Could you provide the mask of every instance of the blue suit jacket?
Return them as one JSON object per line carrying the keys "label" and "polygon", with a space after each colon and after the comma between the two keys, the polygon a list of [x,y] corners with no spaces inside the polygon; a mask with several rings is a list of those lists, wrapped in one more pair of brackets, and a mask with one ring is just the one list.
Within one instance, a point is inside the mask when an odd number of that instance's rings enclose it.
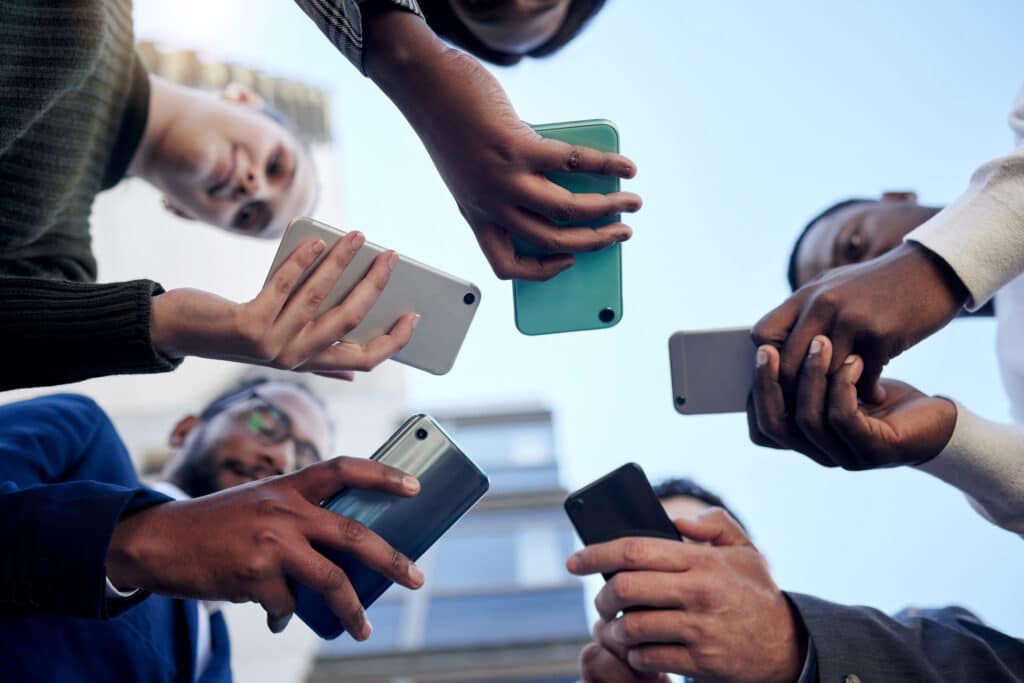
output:
{"label": "blue suit jacket", "polygon": [[[106,415],[90,398],[64,393],[0,407],[0,658],[0,679],[21,682],[39,681],[192,681],[195,667],[197,612],[196,602],[153,595],[112,609],[107,606],[105,558],[112,532],[121,516],[169,500],[165,496],[141,487],[126,449]],[[211,620],[212,659],[200,682],[230,681],[229,648],[222,617]]]}

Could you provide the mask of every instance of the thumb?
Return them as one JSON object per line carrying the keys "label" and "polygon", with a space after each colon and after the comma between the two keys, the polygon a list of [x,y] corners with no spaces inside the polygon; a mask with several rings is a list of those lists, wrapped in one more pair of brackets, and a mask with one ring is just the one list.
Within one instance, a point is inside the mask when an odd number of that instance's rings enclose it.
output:
{"label": "thumb", "polygon": [[714,546],[753,546],[742,528],[730,514],[720,507],[714,507],[705,511],[697,519],[680,518],[674,521],[676,528],[680,535],[689,540],[704,543],[708,543]]}

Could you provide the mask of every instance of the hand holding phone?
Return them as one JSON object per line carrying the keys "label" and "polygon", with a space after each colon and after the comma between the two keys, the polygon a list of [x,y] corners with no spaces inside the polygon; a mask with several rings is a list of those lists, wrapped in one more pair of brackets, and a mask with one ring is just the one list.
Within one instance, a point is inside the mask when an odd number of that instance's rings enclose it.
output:
{"label": "hand holding phone", "polygon": [[[399,553],[415,562],[487,492],[489,479],[429,415],[418,414],[409,419],[369,458],[416,477],[421,485],[415,497],[401,497],[364,489],[344,489],[321,504],[326,510],[361,524],[388,543]],[[317,550],[342,569],[364,608],[373,604],[392,583],[392,579],[367,566],[350,553],[318,547]],[[296,615],[322,638],[333,639],[345,631],[335,613],[319,593],[299,584],[296,588]]]}
{"label": "hand holding phone", "polygon": [[[398,321],[412,313],[417,313],[420,317],[412,340],[391,357],[398,362],[439,375],[447,373],[453,365],[481,300],[480,290],[473,284],[399,254],[390,271],[390,279],[374,301],[370,302],[357,326],[348,330],[342,338],[344,342],[366,345],[388,333]],[[316,312],[319,316],[346,301],[376,258],[387,250],[370,242],[364,242],[352,257],[349,265],[325,295]],[[330,247],[350,234],[309,218],[301,217],[292,221],[284,234],[267,278],[268,282],[297,244],[312,238],[322,240]],[[320,262],[319,258],[304,273],[299,283],[309,276]]]}
{"label": "hand holding phone", "polygon": [[679,331],[669,338],[670,368],[674,407],[681,414],[702,414],[736,412],[745,412],[753,381],[755,347],[748,327],[693,331]]}

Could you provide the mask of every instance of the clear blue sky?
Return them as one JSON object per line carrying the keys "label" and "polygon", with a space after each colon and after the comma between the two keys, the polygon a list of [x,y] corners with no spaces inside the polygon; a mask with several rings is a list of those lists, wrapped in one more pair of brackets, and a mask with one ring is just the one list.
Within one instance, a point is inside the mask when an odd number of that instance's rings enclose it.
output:
{"label": "clear blue sky", "polygon": [[[613,0],[581,39],[553,59],[498,72],[521,116],[532,123],[600,117],[617,122],[624,150],[641,169],[628,188],[641,194],[647,205],[632,223],[637,235],[624,248],[625,314],[622,325],[607,331],[527,339],[514,331],[510,285],[494,279],[428,158],[399,113],[332,48],[289,0],[184,0],[178,3],[137,0],[137,33],[310,81],[332,91],[347,226],[420,259],[479,283],[484,302],[455,370],[445,377],[409,374],[416,407],[466,406],[538,399],[555,408],[567,486],[577,486],[630,459],[641,463],[653,477],[688,473],[722,494],[745,518],[784,588],[891,610],[904,606],[960,603],[1001,628],[1024,636],[1024,542],[981,521],[956,492],[914,470],[857,474],[826,471],[797,455],[759,449],[748,443],[744,416],[680,417],[670,403],[666,339],[674,330],[750,324],[785,296],[785,260],[795,232],[813,212],[835,199],[896,188],[916,188],[925,202],[942,203],[957,195],[978,163],[1011,149],[1006,117],[1023,75],[1019,46],[1024,4],[1008,2],[864,2],[706,3],[678,0]],[[891,375],[958,398],[982,414],[1004,420],[1007,410],[995,366],[992,324],[960,321],[892,364]]]}

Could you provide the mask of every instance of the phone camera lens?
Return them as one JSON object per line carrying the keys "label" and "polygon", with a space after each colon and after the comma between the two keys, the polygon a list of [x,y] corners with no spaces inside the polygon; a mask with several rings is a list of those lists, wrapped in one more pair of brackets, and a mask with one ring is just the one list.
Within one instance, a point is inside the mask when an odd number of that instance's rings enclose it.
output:
{"label": "phone camera lens", "polygon": [[475,303],[476,299],[476,295],[471,292],[467,292],[463,298],[463,302],[467,305],[471,305]]}
{"label": "phone camera lens", "polygon": [[614,309],[610,308],[604,308],[599,312],[598,317],[601,322],[606,323],[610,323],[615,319],[616,315]]}
{"label": "phone camera lens", "polygon": [[428,434],[427,430],[423,428],[418,428],[415,433],[416,438],[420,440],[424,440],[427,438]]}
{"label": "phone camera lens", "polygon": [[680,406],[681,406],[685,405],[686,401],[685,397],[679,396],[675,397],[675,403]]}
{"label": "phone camera lens", "polygon": [[584,506],[584,501],[580,498],[575,498],[570,502],[574,508],[578,510],[582,509]]}

